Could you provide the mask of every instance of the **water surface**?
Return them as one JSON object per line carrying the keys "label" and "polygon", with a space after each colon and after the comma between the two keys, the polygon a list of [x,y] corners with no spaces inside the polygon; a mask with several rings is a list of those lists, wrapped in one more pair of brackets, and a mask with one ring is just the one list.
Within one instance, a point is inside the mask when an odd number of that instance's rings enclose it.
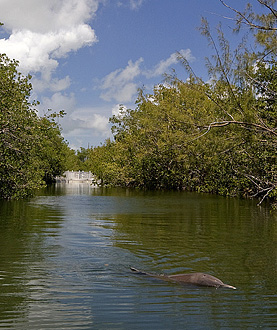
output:
{"label": "water surface", "polygon": [[[58,186],[54,189],[46,190],[32,200],[0,202],[0,328],[25,329],[218,329],[277,329],[277,218],[267,207],[258,208],[253,201],[182,192],[146,192],[117,189],[99,189],[84,184]],[[237,290],[182,286],[131,273],[129,265],[151,272],[170,274],[199,271],[209,273],[220,278],[223,282],[236,286]]]}

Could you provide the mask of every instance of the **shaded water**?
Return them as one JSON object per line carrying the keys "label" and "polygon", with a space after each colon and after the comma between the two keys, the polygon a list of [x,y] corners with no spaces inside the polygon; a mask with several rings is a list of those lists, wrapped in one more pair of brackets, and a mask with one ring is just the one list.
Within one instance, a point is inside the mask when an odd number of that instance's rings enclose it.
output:
{"label": "shaded water", "polygon": [[[218,329],[277,329],[277,219],[266,207],[258,208],[255,202],[182,192],[139,192],[135,191],[93,188],[86,185],[57,186],[55,190],[46,191],[36,198],[26,201],[0,202],[0,328],[25,329]],[[198,271],[209,273],[220,278],[223,282],[236,286],[237,290],[182,286],[131,273],[129,265],[151,272],[171,274]]]}

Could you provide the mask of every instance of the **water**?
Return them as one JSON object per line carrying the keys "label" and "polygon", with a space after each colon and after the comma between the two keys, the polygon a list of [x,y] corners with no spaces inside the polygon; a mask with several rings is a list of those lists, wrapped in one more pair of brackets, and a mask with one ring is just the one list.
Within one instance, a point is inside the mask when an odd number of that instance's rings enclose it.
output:
{"label": "water", "polygon": [[[7,202],[0,202],[0,328],[7,329],[181,329],[277,329],[277,218],[267,207],[257,208],[256,202],[183,192],[141,192],[126,190],[92,188],[85,184],[61,186],[44,192],[31,200]],[[129,265],[151,272],[171,274],[197,271],[206,272],[218,277],[226,283],[236,286],[237,290],[182,286],[134,274],[129,269]]]}

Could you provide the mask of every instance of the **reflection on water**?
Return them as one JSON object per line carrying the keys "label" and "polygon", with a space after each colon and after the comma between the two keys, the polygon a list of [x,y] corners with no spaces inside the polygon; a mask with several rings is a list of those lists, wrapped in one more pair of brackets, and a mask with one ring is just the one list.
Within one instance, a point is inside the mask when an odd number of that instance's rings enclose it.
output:
{"label": "reflection on water", "polygon": [[[276,328],[277,291],[276,278],[277,263],[276,218],[267,208],[257,208],[255,202],[182,192],[148,192],[128,190],[95,188],[82,184],[56,186],[43,191],[34,199],[22,201],[0,202],[0,328],[25,329],[134,329],[217,329],[228,328],[233,329]],[[238,288],[233,290],[181,286],[134,274],[129,271],[129,265],[151,272],[171,274],[182,272],[200,271],[209,273]]]}

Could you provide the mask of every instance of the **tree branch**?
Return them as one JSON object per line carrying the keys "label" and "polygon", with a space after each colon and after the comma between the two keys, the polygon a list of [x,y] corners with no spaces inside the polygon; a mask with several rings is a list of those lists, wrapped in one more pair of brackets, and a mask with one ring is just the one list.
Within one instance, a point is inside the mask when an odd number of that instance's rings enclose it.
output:
{"label": "tree branch", "polygon": [[268,188],[263,191],[267,191],[265,195],[264,193],[264,195],[260,201],[257,205],[260,206],[263,202],[264,200],[275,187],[274,186],[269,188]]}
{"label": "tree branch", "polygon": [[[226,4],[223,0],[219,0],[225,7],[231,10],[241,17],[244,21],[242,21],[242,23],[248,25],[252,28],[256,28],[260,30],[271,31],[277,31],[277,28],[273,27],[259,25],[255,24],[249,20],[246,16],[239,11]],[[264,1],[260,0],[258,0],[259,3],[267,7],[273,14],[276,18],[276,11],[265,3]]]}
{"label": "tree branch", "polygon": [[263,5],[270,10],[273,15],[277,18],[277,11],[273,8],[268,5],[265,1],[261,0],[257,0],[259,3]]}
{"label": "tree branch", "polygon": [[253,127],[266,132],[275,135],[273,136],[277,136],[277,132],[276,131],[265,126],[254,123],[244,122],[245,121],[240,121],[232,120],[234,121],[230,121],[214,122],[205,127],[209,130],[213,127],[223,127],[232,124],[243,126],[246,126]]}

